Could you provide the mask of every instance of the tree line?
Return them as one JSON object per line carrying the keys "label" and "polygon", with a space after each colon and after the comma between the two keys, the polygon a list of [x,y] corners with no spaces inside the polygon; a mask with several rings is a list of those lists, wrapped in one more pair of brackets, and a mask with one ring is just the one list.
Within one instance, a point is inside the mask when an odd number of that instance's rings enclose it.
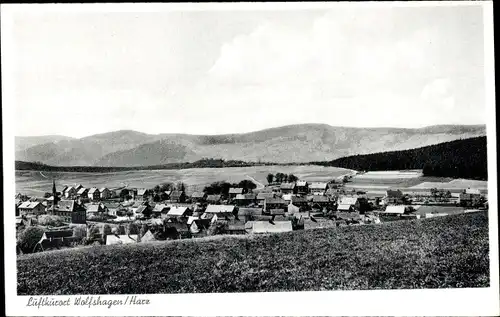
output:
{"label": "tree line", "polygon": [[431,176],[487,180],[487,147],[486,136],[457,140],[419,148],[407,150],[376,153],[364,155],[357,155],[340,158],[332,161],[320,162],[311,162],[311,164],[326,166],[332,166],[362,171],[397,170],[422,169],[424,176]]}
{"label": "tree line", "polygon": [[256,188],[256,184],[249,180],[243,180],[238,183],[230,183],[226,181],[222,181],[214,182],[209,185],[204,187],[203,192],[209,195],[219,195],[228,196],[230,188],[243,188],[243,193],[247,193],[251,191]]}
{"label": "tree line", "polygon": [[35,162],[15,161],[15,170],[22,170],[51,171],[54,172],[82,172],[101,173],[138,170],[170,170],[196,168],[213,168],[236,167],[266,166],[273,165],[284,165],[286,164],[267,162],[247,162],[239,160],[232,160],[214,159],[202,159],[194,162],[172,163],[164,164],[160,165],[146,166],[116,167],[90,166],[57,166],[47,165],[40,162]]}
{"label": "tree line", "polygon": [[279,172],[275,174],[269,173],[266,177],[266,181],[267,179],[268,184],[275,183],[290,183],[295,182],[299,179],[293,174],[286,174]]}

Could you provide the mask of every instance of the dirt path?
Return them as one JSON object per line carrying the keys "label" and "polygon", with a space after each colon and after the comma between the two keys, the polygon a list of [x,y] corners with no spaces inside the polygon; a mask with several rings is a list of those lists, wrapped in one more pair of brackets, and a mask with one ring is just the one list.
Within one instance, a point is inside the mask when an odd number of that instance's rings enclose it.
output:
{"label": "dirt path", "polygon": [[252,177],[248,175],[245,176],[257,185],[257,188],[255,189],[259,190],[264,188],[265,186],[265,185],[259,182]]}

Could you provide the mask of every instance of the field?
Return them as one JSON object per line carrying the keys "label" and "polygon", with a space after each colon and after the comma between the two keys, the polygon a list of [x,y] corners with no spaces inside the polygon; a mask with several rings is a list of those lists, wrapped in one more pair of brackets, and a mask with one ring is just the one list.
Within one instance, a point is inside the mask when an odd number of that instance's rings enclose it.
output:
{"label": "field", "polygon": [[480,189],[487,193],[487,181],[483,181],[463,179],[456,179],[441,177],[435,177],[423,176],[420,170],[414,171],[385,171],[369,172],[354,176],[351,181],[344,186],[347,188],[351,188],[368,191],[374,193],[380,193],[384,192],[388,189],[406,189],[409,191],[430,191],[431,188],[435,188],[449,190],[452,192],[459,192],[468,187]]}
{"label": "field", "polygon": [[262,236],[222,237],[216,239],[183,240],[116,246],[107,246],[48,252],[20,256],[17,260],[19,295],[40,295],[188,293],[288,291],[450,288],[489,287],[489,276],[488,216],[486,212],[428,219],[393,222],[384,224],[309,230]]}
{"label": "field", "polygon": [[152,188],[160,183],[181,181],[185,183],[189,190],[201,190],[205,185],[217,181],[239,182],[250,177],[263,184],[267,184],[266,178],[267,174],[280,172],[288,174],[292,173],[302,179],[310,181],[328,181],[343,175],[351,173],[352,171],[340,168],[308,165],[306,166],[267,166],[220,168],[201,168],[177,170],[148,170],[107,173],[82,173],[23,171],[16,171],[16,191],[29,195],[40,196],[52,190],[52,178],[55,178],[58,188],[64,184],[81,184],[87,187],[102,187],[115,188],[127,185],[131,187],[144,188]]}

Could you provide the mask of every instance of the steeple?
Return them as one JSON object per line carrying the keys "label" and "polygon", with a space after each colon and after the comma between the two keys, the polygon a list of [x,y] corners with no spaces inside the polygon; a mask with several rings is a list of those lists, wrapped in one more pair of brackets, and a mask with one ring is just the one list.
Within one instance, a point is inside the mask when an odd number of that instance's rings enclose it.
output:
{"label": "steeple", "polygon": [[53,184],[52,193],[53,197],[52,208],[52,212],[56,211],[55,210],[55,207],[58,202],[57,192],[56,189],[55,181],[53,178]]}

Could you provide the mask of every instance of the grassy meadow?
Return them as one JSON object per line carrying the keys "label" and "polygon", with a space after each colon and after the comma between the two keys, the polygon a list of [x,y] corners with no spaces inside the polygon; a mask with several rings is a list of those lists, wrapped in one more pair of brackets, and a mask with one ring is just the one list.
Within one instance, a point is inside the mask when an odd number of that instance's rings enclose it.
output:
{"label": "grassy meadow", "polygon": [[17,260],[18,276],[18,294],[23,295],[187,293],[291,291],[399,289],[488,287],[490,283],[489,271],[488,216],[485,212],[428,219],[394,222],[385,224],[318,229],[260,236],[222,237],[215,239],[200,239],[145,243],[131,245],[107,246],[47,252],[19,256]]}

